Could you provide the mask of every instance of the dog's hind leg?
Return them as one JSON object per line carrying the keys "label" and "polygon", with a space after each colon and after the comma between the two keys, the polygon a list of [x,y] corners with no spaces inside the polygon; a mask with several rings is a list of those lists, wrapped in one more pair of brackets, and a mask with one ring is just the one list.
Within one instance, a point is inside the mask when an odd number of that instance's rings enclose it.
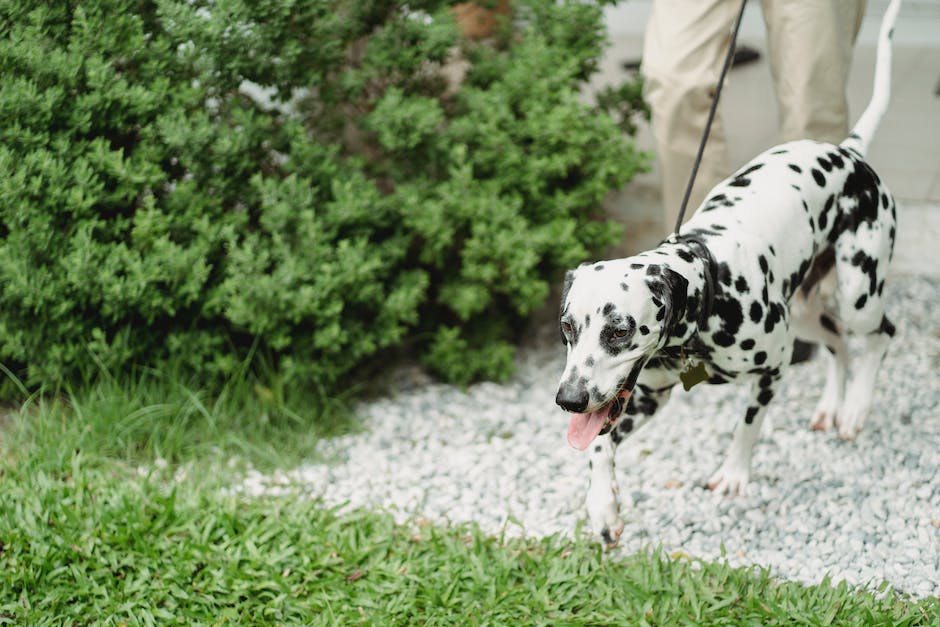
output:
{"label": "dog's hind leg", "polygon": [[722,466],[708,481],[708,489],[723,494],[743,494],[750,477],[751,462],[754,446],[758,438],[761,425],[769,403],[775,394],[781,378],[779,371],[764,373],[752,383],[752,393],[753,399],[746,411],[745,417],[736,426],[728,454]]}
{"label": "dog's hind leg", "polygon": [[[849,357],[848,348],[840,327],[840,323],[824,310],[818,286],[814,287],[807,295],[798,290],[791,302],[791,327],[797,337],[807,341],[817,342],[826,347],[827,374],[824,389],[814,410],[810,423],[810,429],[828,431],[835,423],[837,414],[843,402]],[[832,283],[827,277],[824,283]]]}
{"label": "dog's hind leg", "polygon": [[852,377],[842,406],[837,417],[838,435],[845,440],[851,440],[857,437],[871,409],[878,372],[889,342],[895,331],[894,325],[888,320],[886,316],[882,316],[882,321],[879,327],[863,336],[863,352],[854,362]]}
{"label": "dog's hind leg", "polygon": [[895,328],[884,314],[883,289],[892,251],[894,235],[894,202],[884,190],[877,196],[880,200],[878,208],[879,221],[861,223],[854,233],[847,233],[836,241],[836,301],[839,318],[847,332],[862,337],[862,353],[853,362],[851,376],[842,405],[836,417],[839,435],[842,439],[851,440],[858,435],[869,413],[872,404],[878,371]]}

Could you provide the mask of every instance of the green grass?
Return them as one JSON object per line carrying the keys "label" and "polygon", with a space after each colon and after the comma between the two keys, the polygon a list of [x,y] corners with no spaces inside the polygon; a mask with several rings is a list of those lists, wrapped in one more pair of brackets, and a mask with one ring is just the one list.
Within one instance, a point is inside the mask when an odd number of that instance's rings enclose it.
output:
{"label": "green grass", "polygon": [[[155,378],[124,387],[101,381],[85,390],[49,399],[33,398],[22,410],[9,413],[0,434],[0,623],[40,625],[83,624],[324,624],[521,625],[525,624],[940,625],[940,601],[908,599],[888,591],[879,596],[840,585],[805,586],[772,578],[766,571],[643,554],[616,561],[590,543],[563,539],[523,540],[489,537],[472,526],[399,525],[380,512],[338,513],[304,498],[243,499],[223,493],[230,454],[252,461],[297,461],[319,432],[304,427],[305,417],[246,384],[214,402],[188,388]],[[172,479],[179,463],[187,465],[187,479]],[[157,457],[173,461],[166,469],[152,463]],[[269,420],[251,421],[267,411]]]}

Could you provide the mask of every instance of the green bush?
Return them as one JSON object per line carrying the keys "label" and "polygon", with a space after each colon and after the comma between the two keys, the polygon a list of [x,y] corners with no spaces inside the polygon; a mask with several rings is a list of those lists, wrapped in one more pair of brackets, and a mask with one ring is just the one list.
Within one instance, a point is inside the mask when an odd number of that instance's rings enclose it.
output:
{"label": "green bush", "polygon": [[[485,45],[461,41],[446,0],[371,0],[93,0],[74,4],[0,0],[0,360],[34,385],[64,382],[93,362],[112,371],[171,363],[208,380],[230,377],[250,354],[259,354],[287,382],[313,382],[327,390],[356,369],[407,346],[443,377],[462,382],[507,374],[521,321],[543,302],[559,272],[617,237],[617,228],[595,216],[603,195],[626,182],[644,162],[610,117],[579,100],[579,88],[594,69],[604,41],[599,6],[581,2],[517,1],[514,24]],[[459,85],[446,77],[459,45],[468,70]]]}

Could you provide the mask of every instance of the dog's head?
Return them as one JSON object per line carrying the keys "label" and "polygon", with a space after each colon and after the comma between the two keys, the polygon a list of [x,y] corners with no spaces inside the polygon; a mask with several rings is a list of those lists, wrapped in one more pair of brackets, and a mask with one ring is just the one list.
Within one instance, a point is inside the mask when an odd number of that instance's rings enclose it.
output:
{"label": "dog's head", "polygon": [[671,269],[644,256],[630,258],[584,265],[567,273],[561,307],[560,328],[563,343],[567,346],[567,358],[556,396],[556,403],[572,414],[568,434],[569,444],[583,451],[597,435],[608,432],[620,416],[647,360],[665,344],[672,328],[685,314],[688,281]]}

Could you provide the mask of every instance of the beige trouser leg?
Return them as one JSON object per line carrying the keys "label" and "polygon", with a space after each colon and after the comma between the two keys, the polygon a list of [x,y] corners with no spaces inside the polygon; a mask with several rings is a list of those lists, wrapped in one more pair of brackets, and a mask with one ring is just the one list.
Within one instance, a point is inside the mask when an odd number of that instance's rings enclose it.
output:
{"label": "beige trouser leg", "polygon": [[838,143],[845,139],[848,133],[848,108],[846,86],[854,45],[865,11],[865,0],[762,0],[762,9],[767,29],[771,68],[780,114],[780,133],[782,141],[806,138]]}
{"label": "beige trouser leg", "polygon": [[[652,109],[652,127],[663,172],[663,212],[666,230],[671,230],[675,222],[704,126],[739,4],[738,0],[655,0],[644,42],[643,65],[646,98]],[[854,42],[863,17],[865,0],[762,0],[768,35],[772,73],[780,109],[781,139],[808,138],[839,142],[848,134],[845,88]],[[715,184],[731,173],[723,124],[719,114],[715,119],[686,213],[690,216]]]}
{"label": "beige trouser leg", "polygon": [[[656,0],[645,34],[643,56],[644,94],[652,109],[652,128],[663,173],[662,199],[665,230],[672,231],[705,124],[719,74],[730,40],[731,30],[739,3],[732,0]],[[731,172],[723,123],[719,114],[714,120],[704,155],[689,202],[686,215],[691,215],[711,188]]]}

